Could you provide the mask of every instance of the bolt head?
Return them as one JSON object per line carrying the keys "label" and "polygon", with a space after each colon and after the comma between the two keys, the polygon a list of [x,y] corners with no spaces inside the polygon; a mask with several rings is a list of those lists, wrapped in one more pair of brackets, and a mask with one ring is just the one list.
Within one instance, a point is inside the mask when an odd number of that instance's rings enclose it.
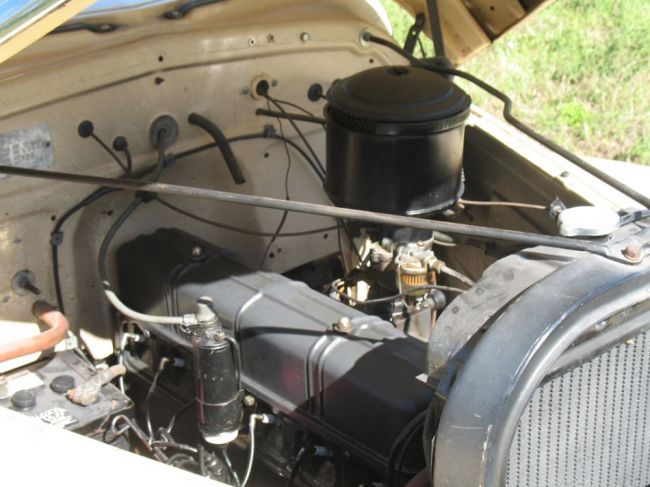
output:
{"label": "bolt head", "polygon": [[244,406],[249,407],[254,407],[256,404],[256,400],[254,396],[250,395],[246,395],[245,397],[244,395],[243,402]]}
{"label": "bolt head", "polygon": [[309,41],[310,40],[310,36],[309,33],[305,32],[303,32],[300,34],[300,38],[301,42],[305,43]]}
{"label": "bolt head", "polygon": [[353,326],[350,318],[346,316],[342,316],[334,326],[334,330],[339,333],[349,333],[353,331]]}
{"label": "bolt head", "polygon": [[629,244],[622,250],[622,254],[628,259],[633,261],[637,261],[641,259],[642,253],[642,249],[641,245],[637,244]]}
{"label": "bolt head", "polygon": [[197,245],[193,247],[191,251],[191,254],[193,258],[199,258],[203,257],[204,253],[203,248]]}

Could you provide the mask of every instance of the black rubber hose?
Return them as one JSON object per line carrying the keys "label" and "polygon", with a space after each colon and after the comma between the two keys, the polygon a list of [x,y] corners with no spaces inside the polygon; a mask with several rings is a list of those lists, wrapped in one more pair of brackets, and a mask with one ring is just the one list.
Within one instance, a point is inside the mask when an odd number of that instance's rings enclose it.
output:
{"label": "black rubber hose", "polygon": [[616,189],[620,192],[650,209],[650,198],[596,167],[549,139],[538,133],[515,117],[512,113],[512,100],[502,92],[480,79],[466,72],[417,59],[399,46],[388,40],[366,33],[363,38],[367,41],[382,45],[405,57],[413,65],[441,74],[460,77],[474,84],[498,99],[503,103],[503,117],[507,122],[547,148],[563,157]]}
{"label": "black rubber hose", "polygon": [[62,244],[63,238],[62,228],[66,221],[81,209],[106,195],[120,190],[112,188],[107,188],[101,187],[90,194],[80,202],[76,204],[65,212],[58,220],[51,234],[50,244],[51,246],[53,270],[56,298],[58,307],[61,312],[64,312],[64,305],[59,267],[59,262],[58,247]]}
{"label": "black rubber hose", "polygon": [[188,118],[188,122],[201,128],[211,135],[221,152],[235,183],[239,185],[244,184],[246,181],[241,170],[241,168],[233,152],[227,139],[222,131],[210,120],[196,113],[191,113]]}

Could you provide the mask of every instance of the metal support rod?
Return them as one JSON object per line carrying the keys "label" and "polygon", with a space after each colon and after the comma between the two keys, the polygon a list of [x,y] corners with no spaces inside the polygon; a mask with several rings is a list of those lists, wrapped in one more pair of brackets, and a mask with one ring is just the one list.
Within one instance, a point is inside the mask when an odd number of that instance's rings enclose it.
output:
{"label": "metal support rod", "polygon": [[188,197],[228,203],[302,213],[340,219],[347,219],[400,227],[417,228],[457,235],[492,240],[509,241],[532,246],[540,245],[581,251],[585,251],[626,262],[620,255],[615,255],[608,247],[601,243],[577,239],[486,227],[406,216],[359,210],[313,203],[294,201],[255,195],[241,194],[210,189],[163,183],[126,179],[118,179],[62,172],[57,172],[0,165],[0,173],[11,175],[123,189],[137,192],[141,191],[155,193]]}
{"label": "metal support rod", "polygon": [[427,5],[428,17],[432,39],[436,56],[443,58],[445,57],[444,41],[442,30],[442,26],[438,7],[437,0],[427,0]]}

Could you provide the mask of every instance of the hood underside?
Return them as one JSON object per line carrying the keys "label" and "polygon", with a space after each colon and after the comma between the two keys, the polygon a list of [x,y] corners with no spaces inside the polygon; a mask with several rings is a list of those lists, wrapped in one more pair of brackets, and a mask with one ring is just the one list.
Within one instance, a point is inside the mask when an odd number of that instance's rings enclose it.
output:
{"label": "hood underside", "polygon": [[[437,0],[446,55],[455,66],[461,64],[478,54],[495,40],[530,18],[554,0]],[[4,12],[0,17],[0,63],[11,57],[61,25],[67,22],[95,2],[91,0],[32,0],[28,2],[16,2],[5,0]],[[141,8],[124,9],[124,4],[133,4],[138,2],[116,2],[122,10],[98,8],[90,15],[84,15],[84,21],[99,22],[108,22],[118,17],[122,22],[129,18],[136,21],[152,16],[160,16],[162,12],[188,4],[187,0],[157,1],[141,2]],[[433,0],[394,0],[413,16],[428,12],[427,5]],[[225,0],[204,6],[200,10],[217,8]],[[424,28],[426,35],[431,36],[430,24],[427,22]]]}
{"label": "hood underside", "polygon": [[[555,0],[437,0],[438,9],[444,42],[446,56],[456,65],[462,64],[482,51],[494,41],[531,18]],[[412,15],[427,12],[427,6],[432,0],[394,0]],[[424,31],[431,38],[430,25],[427,21]]]}

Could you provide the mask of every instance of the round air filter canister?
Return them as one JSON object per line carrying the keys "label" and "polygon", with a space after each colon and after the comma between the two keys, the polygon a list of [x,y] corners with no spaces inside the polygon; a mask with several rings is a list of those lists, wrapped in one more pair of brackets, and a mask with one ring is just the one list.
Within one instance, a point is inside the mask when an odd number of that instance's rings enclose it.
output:
{"label": "round air filter canister", "polygon": [[463,192],[462,169],[464,123],[469,114],[471,99],[465,92],[442,76],[418,67],[390,66],[366,70],[334,83],[328,94],[328,104],[325,109],[327,121],[327,172],[325,190],[336,205],[358,209],[409,215],[431,215],[455,203]]}

